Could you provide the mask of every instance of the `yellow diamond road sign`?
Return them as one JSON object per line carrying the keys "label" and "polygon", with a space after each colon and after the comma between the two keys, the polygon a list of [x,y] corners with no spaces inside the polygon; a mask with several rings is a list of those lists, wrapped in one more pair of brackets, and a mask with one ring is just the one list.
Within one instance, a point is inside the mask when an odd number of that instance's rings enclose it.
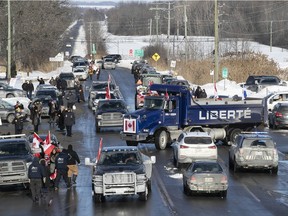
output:
{"label": "yellow diamond road sign", "polygon": [[151,57],[156,61],[158,61],[160,59],[160,55],[157,53],[156,53]]}

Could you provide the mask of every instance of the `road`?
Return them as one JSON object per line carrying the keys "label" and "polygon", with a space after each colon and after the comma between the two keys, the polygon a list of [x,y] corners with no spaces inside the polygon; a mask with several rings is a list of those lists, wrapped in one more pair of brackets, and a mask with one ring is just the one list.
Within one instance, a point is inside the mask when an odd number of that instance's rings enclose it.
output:
{"label": "road", "polygon": [[[84,157],[95,158],[98,150],[99,141],[102,137],[104,146],[115,145],[126,145],[119,135],[120,128],[111,128],[103,129],[98,135],[95,131],[94,114],[88,109],[87,102],[77,104],[76,115],[76,125],[72,128],[73,137],[68,137],[64,135],[54,127],[49,127],[48,119],[43,119],[39,133],[45,133],[49,130],[57,136],[63,146],[67,148],[68,144],[72,144],[74,148],[78,153],[82,162],[79,166],[79,175],[76,186],[71,189],[66,190],[63,180],[58,191],[49,190],[39,204],[33,204],[29,191],[24,189],[21,185],[14,187],[0,187],[0,209],[1,215],[9,216],[28,215],[108,215],[124,216],[147,215],[155,216],[162,215],[216,215],[242,215],[259,215],[263,216],[276,215],[287,215],[288,207],[288,183],[286,177],[288,173],[288,164],[286,160],[287,148],[287,131],[283,130],[269,132],[274,138],[280,151],[279,173],[275,176],[267,172],[246,171],[235,174],[228,169],[228,146],[218,146],[219,161],[226,167],[229,178],[229,186],[227,200],[211,195],[206,195],[187,197],[182,191],[182,171],[174,167],[172,160],[172,148],[161,151],[155,149],[154,144],[139,144],[138,146],[144,154],[156,156],[156,163],[153,168],[152,185],[152,192],[147,202],[140,201],[137,196],[119,197],[108,197],[104,203],[96,204],[92,202],[91,183],[91,168],[84,165]],[[124,68],[118,68],[114,71],[102,70],[100,80],[108,80],[108,72],[119,86],[120,90],[131,111],[134,109],[134,80],[129,70]],[[6,123],[1,127],[1,133],[14,131],[13,126]],[[31,123],[25,123],[24,133],[32,133]],[[84,83],[86,97],[92,81],[88,80]]]}

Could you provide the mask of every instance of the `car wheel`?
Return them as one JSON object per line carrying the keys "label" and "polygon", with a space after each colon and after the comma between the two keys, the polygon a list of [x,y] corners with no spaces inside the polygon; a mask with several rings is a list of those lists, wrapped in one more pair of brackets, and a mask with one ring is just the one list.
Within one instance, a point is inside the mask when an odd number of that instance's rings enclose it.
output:
{"label": "car wheel", "polygon": [[275,121],[273,121],[272,128],[274,130],[278,129],[277,124],[276,126]]}
{"label": "car wheel", "polygon": [[147,201],[148,199],[148,188],[146,184],[145,191],[146,192],[143,192],[139,193],[139,199],[142,201]]}
{"label": "car wheel", "polygon": [[95,122],[96,132],[99,133],[100,131],[100,127],[98,125],[97,121]]}
{"label": "car wheel", "polygon": [[231,170],[235,168],[234,167],[233,161],[230,157],[229,155],[229,167]]}
{"label": "car wheel", "polygon": [[9,122],[11,124],[13,121],[15,117],[14,118],[14,114],[9,114],[7,117],[8,124]]}
{"label": "car wheel", "polygon": [[129,146],[137,146],[138,144],[138,142],[136,141],[126,141],[126,145]]}
{"label": "car wheel", "polygon": [[229,142],[230,140],[233,144],[235,142],[236,138],[242,131],[241,129],[237,128],[233,129],[230,133],[229,138]]}
{"label": "car wheel", "polygon": [[148,191],[151,192],[151,187],[152,189],[151,185],[151,181],[150,178],[147,182]]}
{"label": "car wheel", "polygon": [[9,98],[16,97],[12,94],[8,94],[7,93],[6,98]]}
{"label": "car wheel", "polygon": [[156,132],[155,135],[155,145],[158,150],[164,150],[166,148],[168,141],[168,135],[166,131],[164,130],[160,130]]}
{"label": "car wheel", "polygon": [[223,191],[220,192],[220,196],[222,199],[226,199],[227,195],[227,190]]}
{"label": "car wheel", "polygon": [[272,174],[277,174],[278,172],[278,166],[274,167],[271,169]]}
{"label": "car wheel", "polygon": [[105,196],[102,195],[104,194],[96,194],[94,191],[93,193],[93,199],[95,203],[100,203],[105,201]]}
{"label": "car wheel", "polygon": [[188,196],[191,195],[191,192],[187,184],[185,183],[187,182],[183,182],[183,190],[184,194]]}

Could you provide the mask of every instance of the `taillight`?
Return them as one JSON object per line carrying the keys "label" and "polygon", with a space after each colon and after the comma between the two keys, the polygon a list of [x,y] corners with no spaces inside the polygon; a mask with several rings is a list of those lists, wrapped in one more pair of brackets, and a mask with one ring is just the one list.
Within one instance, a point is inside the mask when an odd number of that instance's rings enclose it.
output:
{"label": "taillight", "polygon": [[282,117],[283,116],[282,113],[279,112],[275,112],[275,116],[278,117]]}
{"label": "taillight", "polygon": [[217,148],[216,145],[212,145],[214,146],[210,146],[207,148],[212,149],[216,149]]}
{"label": "taillight", "polygon": [[191,176],[190,181],[192,183],[196,183],[196,178],[193,176]]}
{"label": "taillight", "polygon": [[189,147],[184,145],[180,145],[180,149],[182,149],[189,148]]}
{"label": "taillight", "polygon": [[227,182],[227,176],[222,176],[221,181],[222,184],[226,184]]}

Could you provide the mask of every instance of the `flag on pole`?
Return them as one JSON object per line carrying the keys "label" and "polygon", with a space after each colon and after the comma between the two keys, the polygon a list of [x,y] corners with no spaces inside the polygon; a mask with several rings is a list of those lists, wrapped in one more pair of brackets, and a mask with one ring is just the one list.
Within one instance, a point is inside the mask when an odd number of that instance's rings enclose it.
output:
{"label": "flag on pole", "polygon": [[169,100],[169,95],[167,91],[167,90],[166,88],[165,96],[165,100]]}
{"label": "flag on pole", "polygon": [[47,144],[51,144],[51,137],[50,130],[49,130],[47,135],[43,143],[47,145]]}
{"label": "flag on pole", "polygon": [[[40,143],[44,142],[43,141],[39,136],[38,134],[34,132],[33,137],[32,144],[32,148],[35,149],[40,149]],[[35,153],[34,156],[39,158],[40,157],[40,153]]]}
{"label": "flag on pole", "polygon": [[106,92],[105,99],[111,99],[110,88],[111,77],[109,73],[108,78],[108,83],[106,88]]}
{"label": "flag on pole", "polygon": [[96,162],[97,163],[99,161],[101,154],[103,142],[103,138],[100,138],[100,141],[98,151]]}
{"label": "flag on pole", "polygon": [[216,84],[216,82],[214,82],[214,99],[217,100],[218,98],[218,94]]}

